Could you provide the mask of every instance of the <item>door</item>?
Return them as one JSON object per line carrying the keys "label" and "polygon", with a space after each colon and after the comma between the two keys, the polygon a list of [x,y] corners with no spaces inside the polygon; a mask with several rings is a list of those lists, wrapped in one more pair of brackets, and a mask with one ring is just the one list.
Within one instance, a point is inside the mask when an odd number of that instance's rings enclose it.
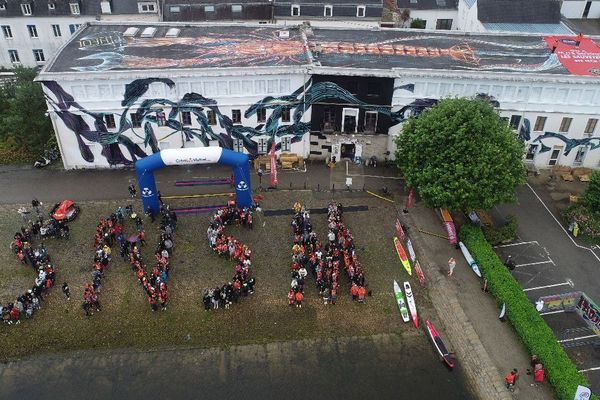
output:
{"label": "door", "polygon": [[552,150],[552,151],[548,165],[552,166],[556,165],[560,157],[561,152],[562,154],[563,147],[561,146],[554,146]]}
{"label": "door", "polygon": [[347,158],[354,159],[356,149],[356,145],[354,144],[349,143],[341,144],[341,158]]}
{"label": "door", "polygon": [[587,146],[581,146],[578,150],[575,157],[573,165],[576,166],[580,166],[583,164],[585,157],[587,153]]}

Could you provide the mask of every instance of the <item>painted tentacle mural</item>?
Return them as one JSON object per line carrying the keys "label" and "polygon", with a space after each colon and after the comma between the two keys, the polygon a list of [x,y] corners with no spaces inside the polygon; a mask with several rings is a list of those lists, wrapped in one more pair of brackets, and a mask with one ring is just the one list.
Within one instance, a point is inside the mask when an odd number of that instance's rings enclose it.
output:
{"label": "painted tentacle mural", "polygon": [[[187,93],[177,102],[162,98],[139,100],[148,90],[151,84],[160,83],[174,89],[175,84],[171,79],[151,78],[135,80],[126,86],[124,96],[121,103],[124,108],[119,118],[118,129],[114,132],[108,132],[102,113],[90,112],[77,103],[73,97],[54,81],[44,81],[43,83],[52,95],[47,95],[48,102],[68,129],[76,136],[82,158],[87,162],[94,163],[94,156],[89,147],[83,140],[101,144],[103,148],[102,153],[110,165],[131,164],[137,159],[158,151],[158,139],[155,129],[163,125],[171,130],[162,136],[161,140],[178,133],[183,135],[187,141],[196,138],[206,146],[213,140],[217,140],[221,147],[232,149],[233,139],[242,139],[244,147],[252,157],[257,154],[257,143],[252,139],[257,136],[269,136],[269,145],[274,141],[279,146],[281,136],[292,135],[292,143],[300,141],[310,129],[310,122],[302,122],[302,116],[314,104],[325,101],[336,101],[369,111],[375,111],[390,118],[394,124],[403,122],[411,115],[417,115],[438,101],[433,99],[420,99],[396,111],[391,111],[389,107],[370,105],[358,99],[349,92],[336,84],[331,82],[307,83],[288,95],[278,97],[268,96],[247,108],[244,113],[246,118],[251,117],[260,109],[273,110],[266,123],[254,127],[234,124],[230,117],[221,112],[216,101],[196,93]],[[178,119],[180,112],[186,111],[195,116],[199,128],[186,126]],[[213,112],[219,125],[225,132],[218,134],[209,123],[207,113],[208,109]],[[290,110],[293,116],[291,125],[279,125],[280,116],[286,108]],[[128,116],[134,108],[143,128],[134,128]],[[132,135],[143,141],[144,149],[124,134],[131,130]],[[93,128],[84,120],[85,115],[93,117]],[[158,116],[171,108],[161,123]],[[130,157],[127,157],[122,153],[120,145],[124,146]]]}

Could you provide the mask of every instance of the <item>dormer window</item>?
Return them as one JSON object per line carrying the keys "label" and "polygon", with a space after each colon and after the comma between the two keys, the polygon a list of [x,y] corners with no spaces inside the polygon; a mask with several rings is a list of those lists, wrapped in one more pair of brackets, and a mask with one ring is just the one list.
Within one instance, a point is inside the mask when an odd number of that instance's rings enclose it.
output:
{"label": "dormer window", "polygon": [[28,3],[22,3],[21,6],[22,14],[28,16],[32,15],[32,9],[30,4]]}
{"label": "dormer window", "polygon": [[333,6],[331,5],[325,5],[324,8],[324,17],[332,17],[333,15]]}
{"label": "dormer window", "polygon": [[300,5],[295,4],[291,6],[291,16],[300,16]]}
{"label": "dormer window", "polygon": [[80,8],[79,3],[70,3],[70,10],[72,15],[80,15]]}
{"label": "dormer window", "polygon": [[48,9],[51,10],[55,10],[55,4],[53,3],[48,3]]}
{"label": "dormer window", "polygon": [[5,10],[6,10],[6,4],[4,3],[0,3],[0,11]]}

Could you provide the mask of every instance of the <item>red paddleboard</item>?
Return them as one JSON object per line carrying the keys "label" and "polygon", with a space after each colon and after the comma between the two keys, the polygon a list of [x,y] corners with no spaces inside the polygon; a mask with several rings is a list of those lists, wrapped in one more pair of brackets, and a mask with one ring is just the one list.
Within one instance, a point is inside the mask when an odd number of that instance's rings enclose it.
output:
{"label": "red paddleboard", "polygon": [[397,237],[393,238],[396,250],[400,260],[403,266],[409,275],[412,275],[412,272],[409,260],[403,247],[400,241]]}
{"label": "red paddleboard", "polygon": [[454,368],[454,363],[450,357],[450,355],[445,345],[440,336],[430,321],[426,319],[426,327],[429,335],[433,343],[435,348],[443,362],[450,368]]}
{"label": "red paddleboard", "polygon": [[423,288],[425,285],[425,279],[424,274],[420,265],[419,261],[417,260],[414,265],[414,268],[420,284]]}

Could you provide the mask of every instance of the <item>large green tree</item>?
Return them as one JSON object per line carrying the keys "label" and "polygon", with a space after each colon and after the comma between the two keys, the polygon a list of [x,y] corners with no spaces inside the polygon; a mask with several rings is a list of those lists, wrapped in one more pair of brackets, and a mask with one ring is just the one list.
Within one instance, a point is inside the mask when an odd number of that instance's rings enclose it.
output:
{"label": "large green tree", "polygon": [[47,107],[40,84],[33,81],[36,75],[36,70],[28,68],[14,68],[15,78],[0,85],[0,106],[2,110],[0,114],[0,147],[11,150],[23,156],[37,157],[53,136],[51,121],[46,115]]}
{"label": "large green tree", "polygon": [[469,211],[480,208],[489,209],[498,203],[515,201],[515,188],[525,180],[525,172],[523,164],[524,146],[515,133],[500,117],[497,111],[484,99],[456,98],[458,99],[444,99],[417,117],[411,117],[404,125],[396,141],[397,148],[396,155],[397,164],[405,178],[408,186],[416,188],[421,197],[429,207],[442,207],[454,211]]}

